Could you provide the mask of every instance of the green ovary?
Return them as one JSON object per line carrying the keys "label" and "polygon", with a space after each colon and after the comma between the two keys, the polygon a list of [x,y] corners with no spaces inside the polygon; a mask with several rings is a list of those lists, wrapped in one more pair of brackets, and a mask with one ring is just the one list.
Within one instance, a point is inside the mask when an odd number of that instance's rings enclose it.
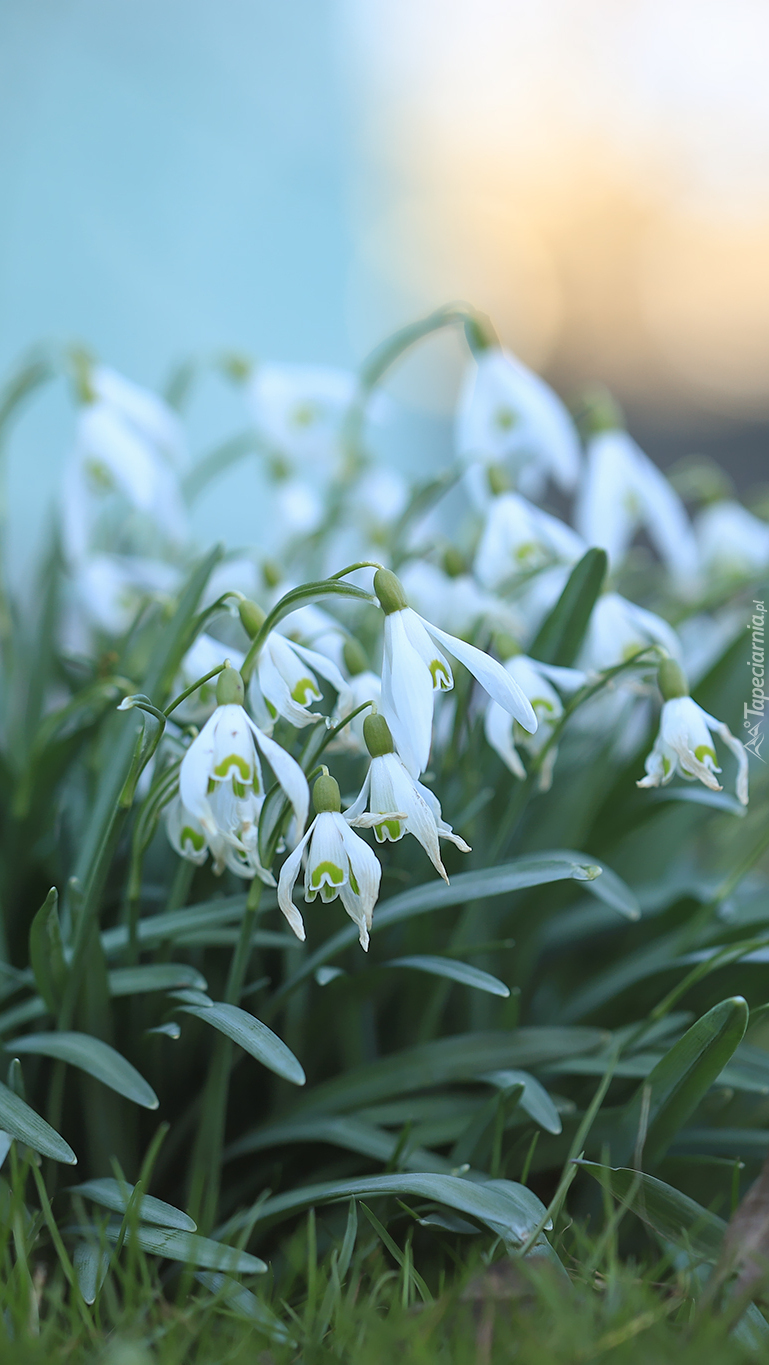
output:
{"label": "green ovary", "polygon": [[452,680],[445,664],[441,660],[434,659],[429,665],[434,688],[441,690],[450,690],[453,684]]}
{"label": "green ovary", "polygon": [[321,695],[312,679],[306,677],[299,680],[295,685],[291,692],[291,696],[294,701],[301,705],[306,706],[309,700],[320,698]]}
{"label": "green ovary", "polygon": [[325,861],[318,864],[313,870],[311,876],[311,886],[317,890],[326,878],[333,886],[339,886],[345,881],[344,874],[342,869],[329,861]]}
{"label": "green ovary", "polygon": [[180,843],[183,848],[189,843],[195,852],[201,852],[205,845],[205,840],[203,834],[193,830],[190,826],[186,826],[181,830]]}
{"label": "green ovary", "polygon": [[700,763],[705,763],[709,757],[715,765],[716,755],[714,749],[707,745],[701,744],[695,750],[695,756]]}
{"label": "green ovary", "polygon": [[231,768],[235,767],[242,777],[243,781],[247,783],[251,781],[251,768],[244,758],[236,754],[230,754],[217,765],[214,769],[214,775],[220,778],[224,778],[229,775]]}
{"label": "green ovary", "polygon": [[401,829],[399,820],[386,820],[374,827],[375,836],[380,843],[388,839],[395,841],[399,840],[402,836],[403,831]]}

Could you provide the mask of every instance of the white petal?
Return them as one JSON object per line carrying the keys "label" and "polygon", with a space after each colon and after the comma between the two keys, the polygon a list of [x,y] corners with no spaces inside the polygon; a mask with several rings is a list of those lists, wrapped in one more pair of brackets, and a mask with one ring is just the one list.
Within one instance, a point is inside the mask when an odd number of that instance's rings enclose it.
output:
{"label": "white petal", "polygon": [[284,863],[279,876],[277,897],[279,907],[296,935],[302,942],[306,936],[302,918],[292,899],[293,888],[300,871],[302,855],[313,831],[314,822]]}
{"label": "white petal", "polygon": [[397,611],[386,616],[384,627],[384,655],[382,675],[381,710],[390,728],[396,749],[409,770],[415,777],[427,767],[432,737],[433,697],[433,681],[428,667],[409,641],[402,618],[405,613]]}
{"label": "white petal", "polygon": [[179,777],[179,787],[181,799],[184,805],[199,821],[206,831],[216,829],[207,795],[209,779],[212,773],[216,722],[216,713],[213,714],[187,750],[181,763]]}
{"label": "white petal", "polygon": [[[348,863],[339,828],[333,812],[322,812],[315,819],[305,870],[304,891],[307,902],[314,900],[318,892],[324,902],[335,899],[341,888],[348,880]],[[347,827],[341,816],[343,826]]]}
{"label": "white petal", "polygon": [[365,950],[368,946],[368,932],[371,926],[374,906],[378,896],[381,877],[381,867],[375,855],[366,843],[353,832],[340,815],[336,815],[338,826],[351,871],[358,888],[357,894],[349,881],[340,890],[340,897],[346,911],[358,926],[361,945]]}
{"label": "white petal", "polygon": [[297,834],[304,830],[309,810],[309,789],[306,777],[298,763],[275,741],[262,733],[249,718],[248,722],[259,750],[267,760],[279,784],[286,795],[295,813]]}
{"label": "white petal", "polygon": [[368,798],[371,780],[371,764],[370,764],[360,792],[353,804],[345,810],[344,816],[348,823],[353,823],[357,817],[361,816],[367,807]]}
{"label": "white petal", "polygon": [[488,743],[497,753],[514,776],[520,780],[526,779],[526,771],[513,742],[513,722],[509,714],[494,701],[488,701],[484,717],[484,732]]}
{"label": "white petal", "polygon": [[507,711],[530,733],[535,733],[537,728],[537,718],[528,700],[522,690],[501,665],[478,648],[445,633],[424,620],[423,623],[429,633],[439,640],[451,654],[464,664],[490,696]]}
{"label": "white petal", "polygon": [[749,800],[748,783],[749,772],[748,767],[748,757],[746,749],[739,739],[732,735],[725,723],[719,723],[714,727],[715,731],[736,757],[738,764],[738,771],[736,783],[736,795],[741,804],[747,805]]}

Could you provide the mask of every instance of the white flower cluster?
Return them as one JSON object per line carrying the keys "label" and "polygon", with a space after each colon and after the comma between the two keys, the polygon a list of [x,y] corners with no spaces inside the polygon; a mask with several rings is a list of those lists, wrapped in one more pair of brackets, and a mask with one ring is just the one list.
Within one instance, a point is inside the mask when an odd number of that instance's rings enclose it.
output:
{"label": "white flower cluster", "polygon": [[[482,733],[516,781],[531,775],[540,792],[552,785],[563,728],[623,758],[634,754],[650,728],[658,681],[663,700],[659,731],[638,786],[667,785],[676,774],[719,791],[715,734],[737,758],[737,799],[747,803],[747,759],[741,743],[687,694],[742,628],[728,597],[769,567],[769,525],[728,497],[704,506],[693,521],[675,487],[630,438],[612,404],[594,405],[583,442],[568,411],[547,384],[497,344],[478,346],[457,403],[454,471],[430,487],[426,472],[410,481],[387,450],[394,407],[343,371],[297,366],[236,367],[254,433],[242,456],[259,460],[266,487],[260,524],[269,527],[269,541],[219,567],[209,585],[210,633],[200,635],[182,664],[180,688],[189,693],[168,732],[180,762],[178,788],[165,808],[168,837],[182,857],[278,885],[279,906],[300,938],[305,928],[291,896],[303,865],[305,901],[340,899],[366,947],[381,876],[380,861],[356,829],[370,829],[379,844],[413,834],[442,877],[441,839],[470,850],[445,821],[428,772]],[[189,500],[217,470],[216,460],[190,467],[180,420],[167,403],[98,364],[82,368],[75,444],[65,477],[62,539],[72,579],[69,650],[90,651],[96,638],[124,633],[151,598],[171,596],[193,554],[186,515]],[[257,598],[270,610],[283,592],[337,571],[349,561],[374,569],[373,590],[385,620],[379,633],[361,605],[332,614],[307,601],[267,629]],[[553,662],[541,634],[577,565],[593,546],[606,551],[609,572],[574,654]],[[304,730],[329,726],[328,754],[370,762],[344,807],[337,783],[324,766],[314,785],[315,818],[307,828],[311,792],[299,756]],[[266,795],[265,764],[282,792],[292,818],[272,844],[258,837]],[[560,503],[573,498],[572,525],[543,504],[553,488]],[[454,689],[453,660],[466,668],[480,687]],[[622,590],[628,583],[645,601],[632,601]],[[290,849],[278,875],[272,860]]]}

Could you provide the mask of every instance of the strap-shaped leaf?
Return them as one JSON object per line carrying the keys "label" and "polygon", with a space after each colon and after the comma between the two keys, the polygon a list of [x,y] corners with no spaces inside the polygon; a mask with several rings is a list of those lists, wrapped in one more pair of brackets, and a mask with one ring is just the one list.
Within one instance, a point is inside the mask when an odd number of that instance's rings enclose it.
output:
{"label": "strap-shaped leaf", "polygon": [[0,1128],[14,1138],[26,1144],[42,1155],[67,1164],[77,1164],[77,1157],[69,1144],[30,1106],[5,1085],[0,1082]]}
{"label": "strap-shaped leaf", "polygon": [[[126,1241],[135,1241],[144,1251],[172,1260],[208,1269],[222,1271],[232,1274],[254,1274],[265,1273],[268,1268],[264,1261],[246,1252],[199,1235],[144,1225],[137,1228],[129,1228],[126,1234]],[[109,1240],[116,1241],[121,1234],[122,1223],[114,1222],[107,1225],[105,1233]]]}
{"label": "strap-shaped leaf", "polygon": [[544,1130],[555,1135],[560,1134],[562,1130],[561,1117],[545,1087],[534,1077],[523,1070],[507,1069],[489,1073],[482,1078],[499,1089],[505,1090],[512,1086],[522,1085],[522,1091],[518,1104]]}
{"label": "strap-shaped leaf", "polygon": [[456,959],[427,955],[416,955],[391,960],[381,965],[393,968],[399,967],[416,970],[447,979],[502,998],[509,998],[510,989],[498,978],[482,970]]}
{"label": "strap-shaped leaf", "polygon": [[[135,1187],[130,1184],[122,1184],[111,1176],[84,1182],[76,1186],[70,1188],[71,1192],[79,1194],[112,1211],[124,1214]],[[164,1201],[148,1195],[142,1195],[139,1200],[138,1211],[141,1220],[167,1228],[193,1233],[197,1231],[197,1225],[189,1215]]]}
{"label": "strap-shaped leaf", "polygon": [[120,1094],[147,1109],[157,1109],[159,1102],[154,1091],[135,1068],[118,1052],[102,1040],[88,1034],[62,1031],[54,1033],[34,1033],[5,1043],[6,1052],[48,1056],[68,1063],[84,1071]]}
{"label": "strap-shaped leaf", "polygon": [[[246,1154],[294,1143],[316,1142],[338,1147],[386,1164],[392,1160],[400,1145],[400,1132],[393,1133],[353,1116],[334,1116],[326,1115],[305,1117],[300,1115],[293,1119],[265,1125],[239,1138],[225,1151],[225,1160],[230,1160]],[[457,1163],[421,1148],[407,1146],[399,1155],[399,1164],[406,1170],[421,1171],[430,1170],[448,1174]]]}
{"label": "strap-shaped leaf", "polygon": [[543,623],[528,651],[530,656],[549,664],[569,667],[573,664],[583,640],[594,604],[601,590],[607,569],[607,555],[603,549],[591,548],[575,566],[557,602]]}
{"label": "strap-shaped leaf", "polygon": [[179,1007],[181,1012],[194,1016],[215,1028],[240,1046],[274,1073],[296,1085],[304,1085],[306,1078],[300,1063],[283,1041],[262,1022],[239,1007],[225,1002],[215,1002],[209,1005],[184,1004]]}
{"label": "strap-shaped leaf", "polygon": [[58,912],[58,890],[52,887],[43,904],[36,914],[30,927],[29,942],[29,959],[37,988],[49,1011],[54,1015],[60,1007],[67,975],[67,967],[64,955]]}
{"label": "strap-shaped leaf", "polygon": [[94,1303],[105,1279],[110,1260],[109,1252],[100,1248],[96,1242],[81,1241],[76,1244],[73,1256],[73,1262],[80,1290],[85,1302],[90,1305]]}
{"label": "strap-shaped leaf", "polygon": [[109,991],[112,997],[126,996],[188,987],[203,991],[207,990],[207,982],[200,972],[190,965],[175,963],[152,963],[143,965],[112,969],[108,976]]}
{"label": "strap-shaped leaf", "polygon": [[580,1161],[580,1165],[600,1182],[606,1181],[611,1191],[617,1198],[627,1202],[629,1208],[666,1240],[683,1247],[709,1263],[715,1263],[718,1259],[727,1225],[724,1221],[684,1194],[662,1181],[645,1173],[627,1168],[610,1168],[590,1161]]}

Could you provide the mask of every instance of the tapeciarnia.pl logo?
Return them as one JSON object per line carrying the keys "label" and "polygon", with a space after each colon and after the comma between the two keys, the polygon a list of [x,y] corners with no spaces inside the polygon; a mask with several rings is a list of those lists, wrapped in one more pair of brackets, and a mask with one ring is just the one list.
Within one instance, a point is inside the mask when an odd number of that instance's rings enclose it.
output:
{"label": "tapeciarnia.pl logo", "polygon": [[752,670],[751,700],[744,703],[744,727],[748,732],[748,737],[744,742],[745,748],[762,761],[766,761],[760,751],[765,736],[762,729],[765,712],[766,697],[765,688],[765,632],[764,625],[766,609],[763,601],[753,600],[753,606],[755,611],[746,628],[752,632],[751,647],[751,654],[746,663]]}

